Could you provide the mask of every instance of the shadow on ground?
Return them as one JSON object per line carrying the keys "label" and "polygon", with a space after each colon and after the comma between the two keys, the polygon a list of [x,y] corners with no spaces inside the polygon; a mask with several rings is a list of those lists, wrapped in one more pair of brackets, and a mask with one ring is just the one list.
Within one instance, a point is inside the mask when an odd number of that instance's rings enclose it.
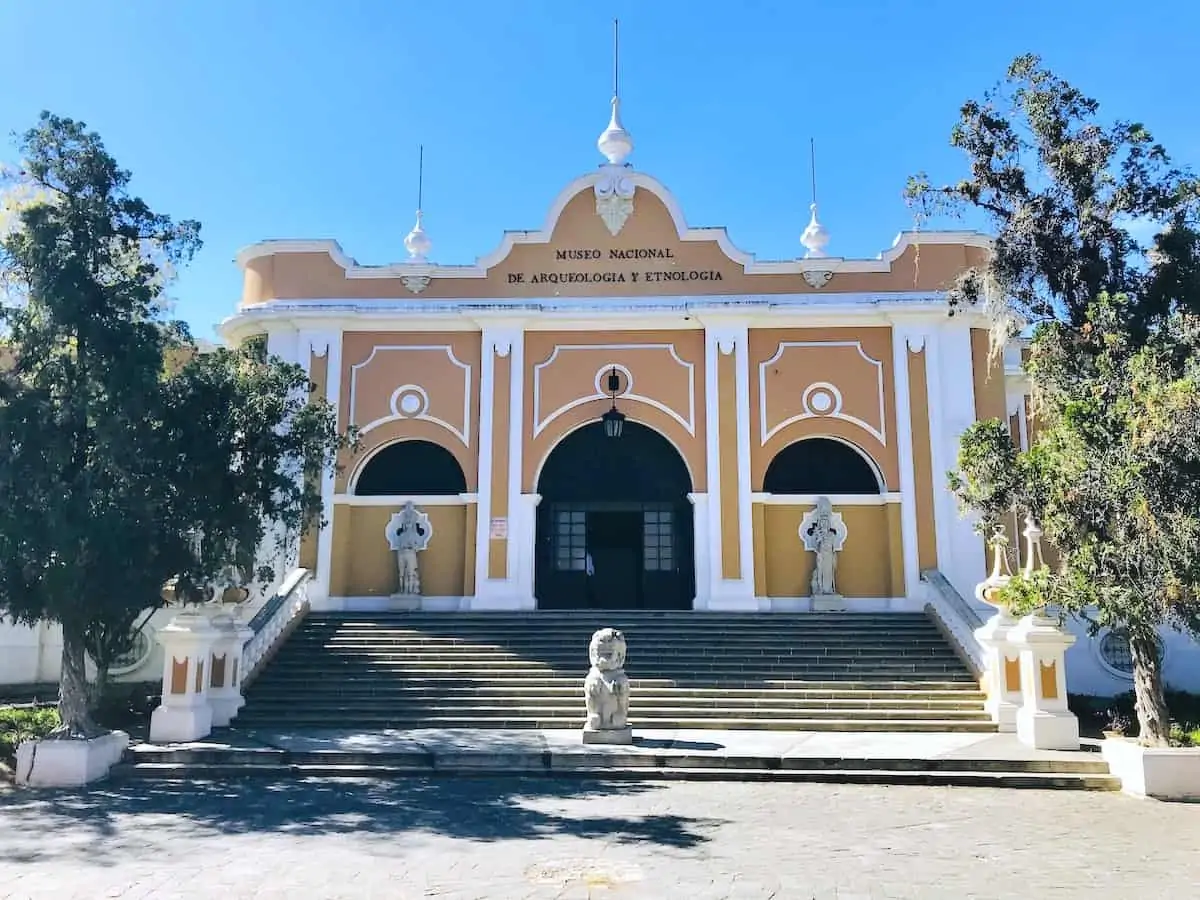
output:
{"label": "shadow on ground", "polygon": [[[225,782],[154,783],[133,781],[99,786],[85,791],[11,791],[0,793],[0,833],[10,836],[0,842],[0,863],[41,862],[77,855],[102,865],[106,854],[142,845],[148,850],[159,839],[272,833],[287,836],[356,835],[384,837],[431,833],[472,841],[535,840],[567,836],[686,849],[705,843],[726,820],[662,814],[588,816],[583,801],[590,797],[651,795],[661,789],[649,783],[513,777],[409,778],[393,782],[360,779],[280,780],[255,779]],[[654,803],[652,796],[637,798],[638,809]]]}

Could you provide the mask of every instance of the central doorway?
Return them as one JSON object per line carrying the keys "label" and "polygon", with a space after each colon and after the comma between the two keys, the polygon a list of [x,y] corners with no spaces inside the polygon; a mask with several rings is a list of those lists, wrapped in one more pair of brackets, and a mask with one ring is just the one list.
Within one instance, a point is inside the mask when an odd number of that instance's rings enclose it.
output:
{"label": "central doorway", "polygon": [[607,438],[602,423],[591,423],[570,434],[550,453],[539,479],[535,569],[535,592],[539,609],[691,609],[695,591],[692,506],[687,497],[692,483],[683,459],[667,440],[651,429],[627,420],[620,438]]}

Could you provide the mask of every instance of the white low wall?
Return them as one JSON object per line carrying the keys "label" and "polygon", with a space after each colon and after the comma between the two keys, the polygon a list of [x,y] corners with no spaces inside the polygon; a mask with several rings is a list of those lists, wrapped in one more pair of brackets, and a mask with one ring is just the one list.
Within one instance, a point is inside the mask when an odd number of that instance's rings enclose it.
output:
{"label": "white low wall", "polygon": [[[55,683],[60,679],[62,645],[61,628],[57,624],[43,623],[34,628],[12,624],[9,620],[0,618],[0,685],[25,685]],[[163,608],[153,614],[143,631],[145,639],[140,645],[143,651],[131,666],[111,672],[112,680],[119,682],[145,682],[161,680],[163,669],[163,651],[155,636],[157,630],[165,626],[179,612],[178,608]],[[269,592],[240,609],[239,614],[243,621],[248,621],[270,596]],[[88,661],[88,674],[91,678],[95,670]]]}
{"label": "white low wall", "polygon": [[[1074,620],[1068,620],[1068,629],[1078,637],[1076,644],[1065,653],[1069,693],[1102,696],[1112,696],[1133,690],[1132,676],[1118,672],[1104,662],[1101,652],[1101,642],[1104,632],[1094,638],[1088,637],[1086,625]],[[1163,671],[1164,681],[1168,688],[1200,694],[1200,644],[1193,638],[1170,629],[1164,629],[1159,633],[1163,644]]]}

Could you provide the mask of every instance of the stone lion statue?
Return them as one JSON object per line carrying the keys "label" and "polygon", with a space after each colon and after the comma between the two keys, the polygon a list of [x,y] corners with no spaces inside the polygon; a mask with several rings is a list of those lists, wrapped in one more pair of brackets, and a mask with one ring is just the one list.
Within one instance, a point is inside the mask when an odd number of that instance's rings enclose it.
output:
{"label": "stone lion statue", "polygon": [[625,637],[621,631],[611,628],[605,628],[595,632],[590,640],[589,653],[591,667],[585,681],[584,690],[587,712],[584,732],[623,732],[628,730],[627,722],[629,706],[629,681],[624,671],[627,649]]}

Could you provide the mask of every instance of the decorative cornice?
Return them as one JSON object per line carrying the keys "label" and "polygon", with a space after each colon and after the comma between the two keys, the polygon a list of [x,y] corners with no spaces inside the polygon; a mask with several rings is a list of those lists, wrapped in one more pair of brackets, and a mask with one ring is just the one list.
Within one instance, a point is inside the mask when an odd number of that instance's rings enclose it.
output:
{"label": "decorative cornice", "polygon": [[[850,272],[889,272],[892,265],[909,247],[918,245],[955,244],[988,249],[992,240],[980,232],[966,231],[921,232],[907,231],[899,233],[891,246],[872,259],[849,259],[838,257],[825,257],[779,261],[757,261],[755,256],[736,247],[724,228],[694,228],[687,225],[680,206],[674,196],[661,182],[649,175],[622,167],[622,190],[633,188],[644,190],[658,198],[669,212],[680,241],[714,241],[730,260],[742,266],[746,274],[802,274],[808,271],[837,273]],[[585,190],[595,190],[600,182],[612,179],[611,166],[601,166],[599,170],[577,178],[556,197],[541,228],[535,231],[507,231],[496,250],[477,259],[474,265],[429,265],[427,273],[431,278],[485,278],[489,270],[504,260],[517,244],[550,244],[557,221],[570,201]],[[235,258],[242,269],[256,258],[287,253],[326,253],[351,278],[396,278],[412,270],[409,262],[378,266],[363,266],[346,254],[335,240],[267,240],[244,248]]]}

